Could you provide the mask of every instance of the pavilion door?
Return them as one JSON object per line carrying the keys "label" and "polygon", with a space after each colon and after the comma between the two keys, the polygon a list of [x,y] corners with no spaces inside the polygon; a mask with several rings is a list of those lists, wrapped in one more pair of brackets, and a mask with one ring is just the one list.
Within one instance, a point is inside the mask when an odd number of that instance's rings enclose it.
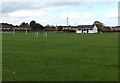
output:
{"label": "pavilion door", "polygon": [[83,30],[82,28],[82,34],[83,32],[84,28]]}

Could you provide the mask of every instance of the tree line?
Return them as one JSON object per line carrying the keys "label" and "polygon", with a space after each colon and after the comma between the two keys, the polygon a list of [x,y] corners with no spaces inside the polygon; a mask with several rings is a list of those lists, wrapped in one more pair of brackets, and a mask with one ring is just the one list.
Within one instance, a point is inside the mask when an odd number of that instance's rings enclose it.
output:
{"label": "tree line", "polygon": [[[36,23],[36,21],[32,20],[34,21],[32,21],[29,23],[23,22],[19,25],[15,25],[6,23],[0,23],[0,26],[4,28],[12,28],[17,27],[15,28],[19,27],[18,28],[20,27],[25,28],[31,28],[33,30],[39,30],[37,29],[42,30],[55,30],[56,26],[51,25],[51,27],[48,23],[46,26],[41,25],[40,23]],[[96,21],[92,24],[97,26],[99,31],[111,30],[111,28],[109,27],[104,27],[104,24],[98,21]],[[63,28],[63,26],[58,26],[58,28],[57,26],[58,30],[62,30]]]}
{"label": "tree line", "polygon": [[[37,29],[42,30],[52,30],[56,28],[56,26],[47,24],[46,26],[41,25],[40,23],[36,23],[36,21],[32,20],[34,21],[32,21],[29,23],[23,22],[19,25],[15,25],[7,23],[0,23],[0,26],[3,28],[15,28],[13,27],[17,28],[21,28],[19,27],[24,28],[31,28],[33,30],[39,30]],[[59,25],[58,30],[62,30],[62,26],[60,26]]]}

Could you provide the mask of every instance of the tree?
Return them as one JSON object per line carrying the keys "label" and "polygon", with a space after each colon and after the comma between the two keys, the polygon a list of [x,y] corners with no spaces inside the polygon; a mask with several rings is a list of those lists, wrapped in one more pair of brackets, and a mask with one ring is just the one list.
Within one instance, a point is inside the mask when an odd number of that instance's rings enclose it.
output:
{"label": "tree", "polygon": [[45,27],[45,30],[49,30],[50,26],[48,23]]}
{"label": "tree", "polygon": [[96,25],[99,31],[103,31],[103,28],[104,24],[98,21],[95,21],[93,25]]}
{"label": "tree", "polygon": [[44,26],[40,25],[42,24],[36,23],[36,28],[42,30],[44,29]]}
{"label": "tree", "polygon": [[31,21],[30,24],[30,25],[33,30],[36,29],[36,22],[35,21]]}
{"label": "tree", "polygon": [[14,25],[6,23],[1,23],[2,28],[3,27],[5,27],[9,28],[14,27]]}
{"label": "tree", "polygon": [[37,29],[43,30],[44,28],[45,27],[40,24],[35,22],[36,21],[32,21],[31,20],[30,25],[33,30],[39,30]]}
{"label": "tree", "polygon": [[20,27],[30,28],[30,25],[27,23],[24,22],[20,24]]}
{"label": "tree", "polygon": [[58,29],[59,30],[61,31],[63,28],[62,26],[59,26]]}
{"label": "tree", "polygon": [[25,22],[24,22],[19,25],[23,27],[27,24]]}

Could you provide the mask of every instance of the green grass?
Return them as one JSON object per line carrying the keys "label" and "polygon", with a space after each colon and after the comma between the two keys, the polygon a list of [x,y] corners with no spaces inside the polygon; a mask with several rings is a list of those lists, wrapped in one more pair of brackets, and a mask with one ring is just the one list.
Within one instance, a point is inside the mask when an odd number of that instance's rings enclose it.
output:
{"label": "green grass", "polygon": [[3,81],[118,81],[118,34],[84,34],[66,33],[62,33],[48,34],[48,38],[43,38],[41,33],[38,38],[34,37],[32,33],[28,33],[28,35],[25,35],[25,33],[15,33],[14,37],[11,33],[4,33],[3,36],[2,40],[3,44],[2,50],[3,54]]}

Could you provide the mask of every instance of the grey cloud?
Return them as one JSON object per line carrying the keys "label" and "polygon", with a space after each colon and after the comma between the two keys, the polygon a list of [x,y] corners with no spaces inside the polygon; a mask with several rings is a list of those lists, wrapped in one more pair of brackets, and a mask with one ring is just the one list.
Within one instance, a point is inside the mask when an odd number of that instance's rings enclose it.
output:
{"label": "grey cloud", "polygon": [[23,10],[36,9],[40,9],[48,7],[52,7],[65,6],[73,6],[80,5],[80,2],[3,2],[1,7],[2,7],[1,11],[3,12],[1,13],[8,13],[13,12],[19,10]]}
{"label": "grey cloud", "polygon": [[21,10],[34,9],[43,8],[44,6],[44,4],[43,3],[33,2],[6,2],[2,3],[2,4],[1,8],[2,6],[2,11],[1,9],[2,13],[9,13],[14,11]]}
{"label": "grey cloud", "polygon": [[75,6],[80,5],[80,2],[49,2],[48,5],[53,6]]}

